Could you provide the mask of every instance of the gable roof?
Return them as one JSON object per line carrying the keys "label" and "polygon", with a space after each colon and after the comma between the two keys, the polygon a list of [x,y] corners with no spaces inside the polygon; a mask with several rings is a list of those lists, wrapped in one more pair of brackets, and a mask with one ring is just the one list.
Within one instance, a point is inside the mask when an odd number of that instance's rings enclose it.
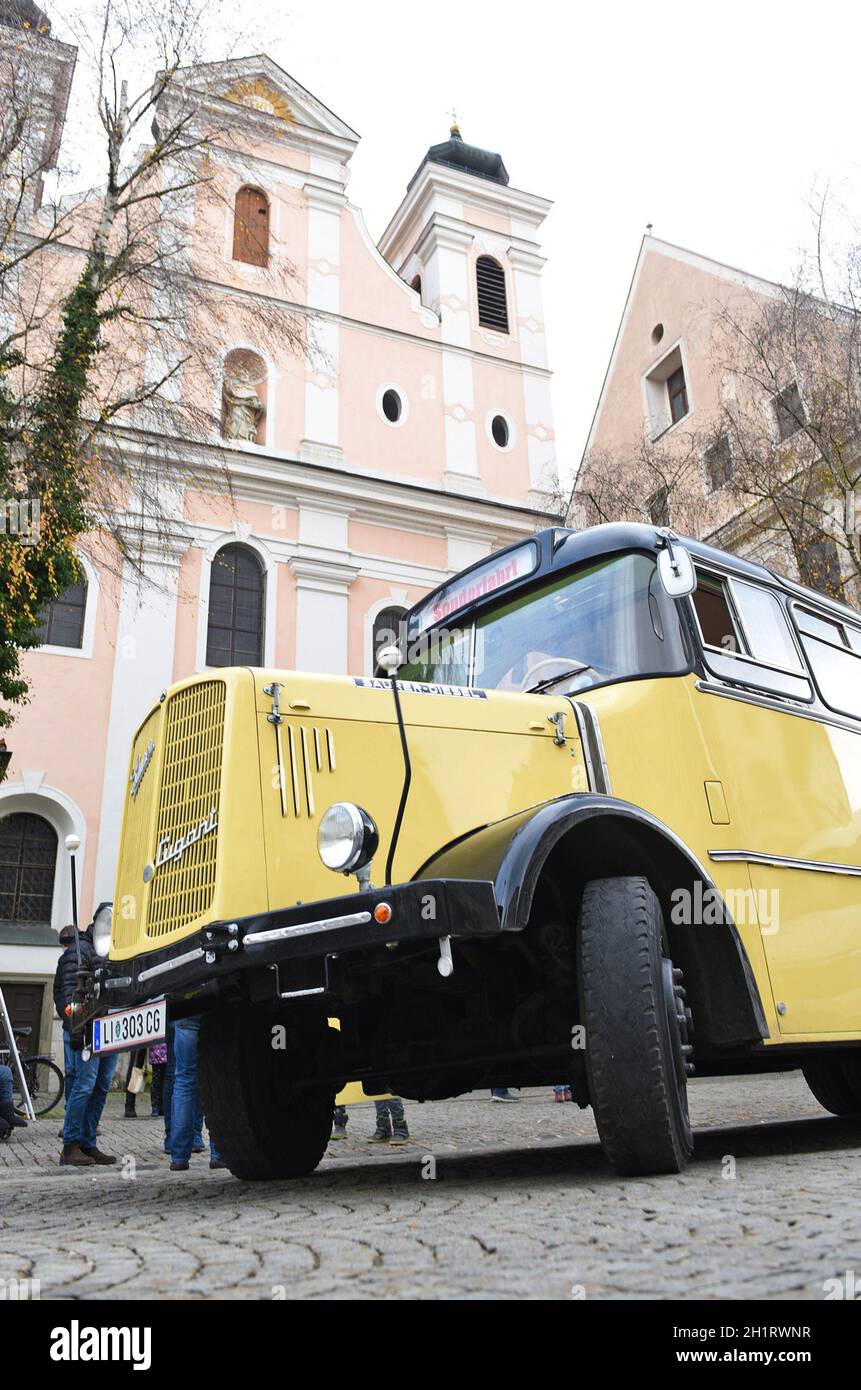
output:
{"label": "gable roof", "polygon": [[691,266],[726,282],[746,288],[758,294],[772,297],[781,290],[779,284],[680,246],[647,234],[643,236],[620,320],[587,437],[575,477],[575,486],[598,425],[607,392],[646,258],[651,252]]}

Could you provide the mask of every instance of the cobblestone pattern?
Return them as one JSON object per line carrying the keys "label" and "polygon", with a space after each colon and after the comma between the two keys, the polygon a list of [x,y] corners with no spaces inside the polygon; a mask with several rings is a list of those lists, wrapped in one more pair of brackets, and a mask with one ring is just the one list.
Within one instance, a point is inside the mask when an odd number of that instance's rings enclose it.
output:
{"label": "cobblestone pattern", "polygon": [[111,1096],[100,1146],[135,1161],[109,1170],[58,1169],[57,1118],[42,1120],[0,1147],[0,1279],[39,1279],[43,1298],[449,1298],[602,1298],[648,1297],[823,1298],[823,1281],[861,1268],[857,1194],[861,1125],[826,1116],[797,1074],[769,1078],[702,1080],[691,1085],[692,1114],[697,1133],[695,1160],[683,1176],[619,1180],[604,1163],[589,1112],[554,1103],[549,1092],[527,1091],[517,1105],[492,1104],[486,1094],[406,1108],[414,1140],[406,1149],[370,1147],[373,1106],[351,1107],[348,1140],[332,1144],[316,1174],[299,1182],[243,1184],[196,1156],[188,1173],[169,1174],[158,1119],[123,1120],[120,1097]]}

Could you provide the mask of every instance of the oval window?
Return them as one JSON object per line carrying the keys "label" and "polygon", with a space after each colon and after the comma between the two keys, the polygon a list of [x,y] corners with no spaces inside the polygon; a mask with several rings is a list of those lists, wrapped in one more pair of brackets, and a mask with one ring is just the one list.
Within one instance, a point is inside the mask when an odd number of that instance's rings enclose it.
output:
{"label": "oval window", "polygon": [[385,417],[390,423],[395,424],[400,420],[402,412],[402,403],[398,392],[390,388],[384,392],[382,399],[382,410]]}
{"label": "oval window", "polygon": [[501,449],[507,448],[510,440],[510,432],[508,423],[502,415],[497,414],[493,419],[491,425],[491,432],[494,443]]}

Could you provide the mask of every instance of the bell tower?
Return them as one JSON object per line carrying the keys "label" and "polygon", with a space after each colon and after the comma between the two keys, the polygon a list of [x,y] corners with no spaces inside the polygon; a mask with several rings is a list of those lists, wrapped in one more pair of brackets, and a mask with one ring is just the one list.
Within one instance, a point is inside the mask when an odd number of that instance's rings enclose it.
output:
{"label": "bell tower", "polygon": [[525,416],[525,449],[528,459],[530,499],[540,507],[556,488],[556,469],[541,283],[542,259],[537,234],[552,204],[545,198],[513,188],[501,154],[465,142],[458,124],[452,124],[448,140],[429,148],[409,183],[406,194],[380,241],[380,252],[407,283],[420,290],[423,304],[439,316],[444,351],[443,370],[446,413],[447,487],[481,493],[487,487],[475,462],[483,446],[484,414],[477,402],[477,381],[487,363],[519,368],[517,412]]}
{"label": "bell tower", "polygon": [[14,204],[14,222],[21,223],[41,205],[44,174],[56,167],[76,58],[76,48],[51,38],[51,19],[31,0],[0,0],[0,129],[5,147],[12,146],[2,171],[2,197]]}

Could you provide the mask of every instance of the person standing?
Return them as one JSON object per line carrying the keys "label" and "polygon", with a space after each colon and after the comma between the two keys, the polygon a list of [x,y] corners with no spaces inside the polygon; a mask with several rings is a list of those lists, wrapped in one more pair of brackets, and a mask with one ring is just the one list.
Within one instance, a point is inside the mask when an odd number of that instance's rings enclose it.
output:
{"label": "person standing", "polygon": [[167,1063],[167,1045],[166,1041],[150,1045],[149,1054],[149,1060],[151,1068],[151,1109],[153,1117],[164,1115],[164,1086]]}
{"label": "person standing", "polygon": [[[169,1136],[168,1140],[171,1157],[170,1172],[188,1170],[191,1153],[197,1149],[196,1140],[199,1130],[200,1103],[198,1085],[198,1059],[201,1016],[178,1019],[173,1026],[174,1075],[173,1079]],[[222,1169],[228,1166],[221,1160],[210,1135],[210,1169]]]}
{"label": "person standing", "polygon": [[[71,1039],[63,1009],[65,1005],[61,1002],[58,992],[59,969],[55,975],[53,991],[55,1010],[63,1025],[64,1063],[64,1108],[67,1109],[75,1074],[81,1053],[72,1048]],[[74,945],[75,926],[70,924],[63,927],[59,934],[59,943],[64,949]],[[62,1127],[58,1137],[63,1138]]]}
{"label": "person standing", "polygon": [[116,1164],[116,1158],[99,1150],[96,1143],[97,1130],[116,1065],[116,1054],[92,1054],[85,1061],[82,1050],[75,1047],[66,1008],[72,1001],[77,985],[78,968],[92,970],[99,961],[93,945],[91,925],[79,930],[77,943],[74,934],[59,959],[56,969],[53,995],[56,1008],[63,1021],[65,1053],[67,1047],[76,1054],[72,1082],[67,1102],[62,1136],[63,1148],[59,1162],[61,1166],[89,1167]]}
{"label": "person standing", "polygon": [[397,1097],[391,1097],[387,1100],[374,1101],[376,1112],[376,1128],[374,1134],[368,1140],[373,1143],[388,1143],[394,1145],[403,1145],[409,1143],[410,1136],[405,1116],[403,1101]]}
{"label": "person standing", "polygon": [[520,1098],[512,1094],[507,1087],[491,1088],[491,1100],[497,1102],[518,1102]]}

